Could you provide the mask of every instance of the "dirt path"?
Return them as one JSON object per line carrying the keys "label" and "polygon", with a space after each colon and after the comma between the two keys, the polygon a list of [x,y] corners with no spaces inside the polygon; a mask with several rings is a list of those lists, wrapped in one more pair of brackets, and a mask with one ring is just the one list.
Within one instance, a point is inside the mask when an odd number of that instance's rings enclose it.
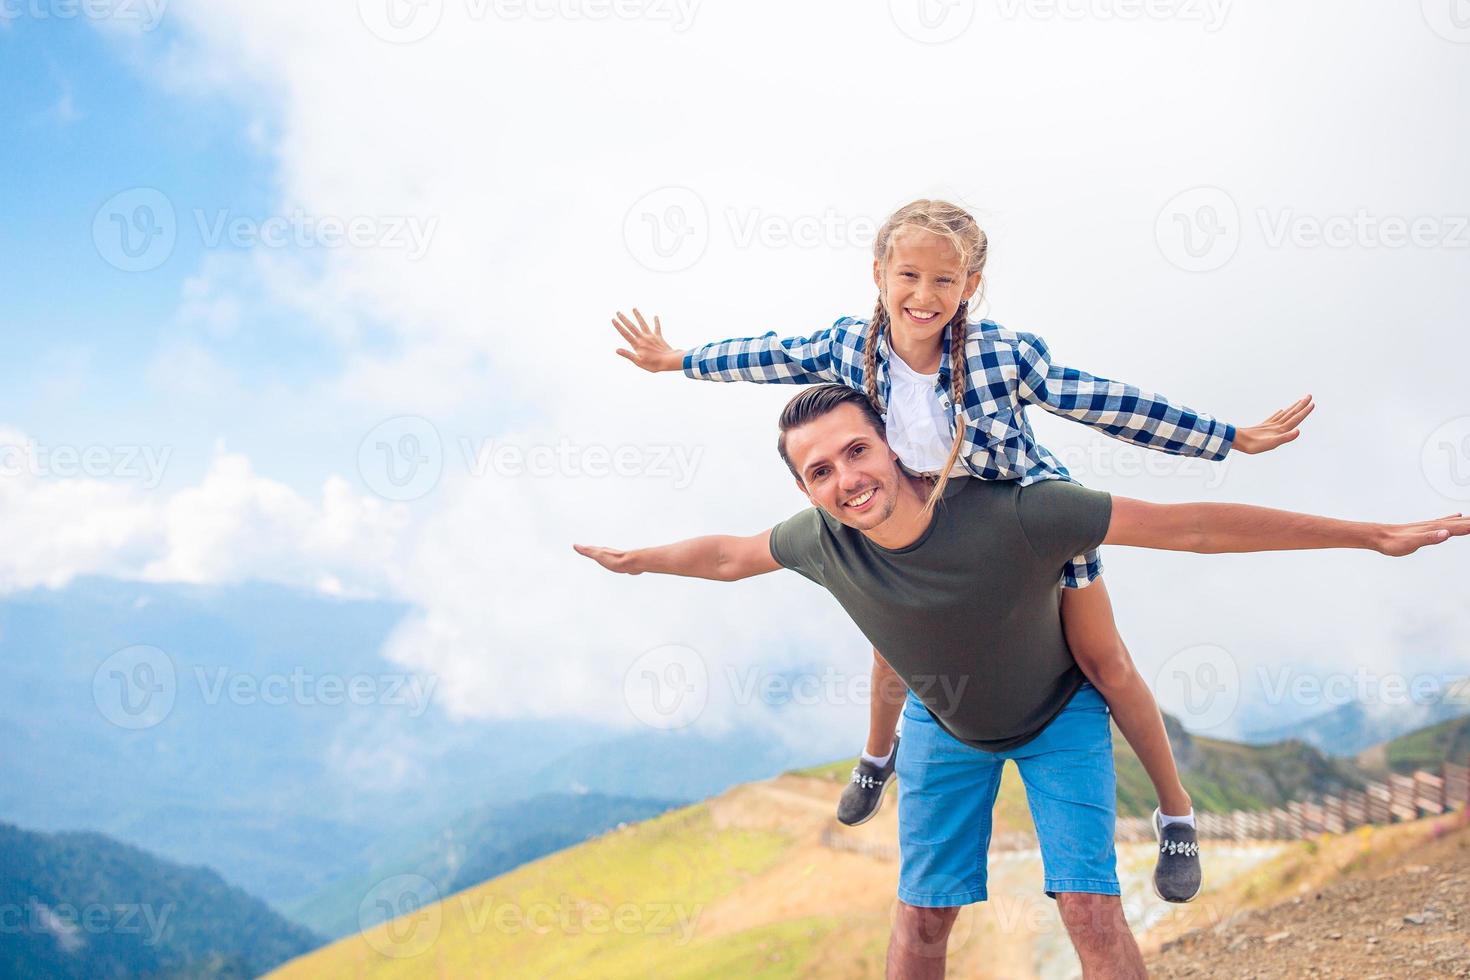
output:
{"label": "dirt path", "polygon": [[1306,893],[1267,908],[1238,912],[1211,928],[1196,929],[1167,943],[1149,959],[1150,976],[1160,980],[1226,978],[1233,980],[1316,977],[1350,980],[1426,980],[1430,978],[1470,978],[1470,827],[1461,826],[1436,838],[1427,833],[1388,853],[1374,852],[1348,865],[1344,874],[1331,882],[1308,888]]}

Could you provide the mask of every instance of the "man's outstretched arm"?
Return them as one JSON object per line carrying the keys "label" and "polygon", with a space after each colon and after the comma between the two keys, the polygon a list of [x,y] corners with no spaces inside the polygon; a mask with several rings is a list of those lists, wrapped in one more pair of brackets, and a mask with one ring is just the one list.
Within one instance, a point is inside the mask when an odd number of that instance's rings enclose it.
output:
{"label": "man's outstretched arm", "polygon": [[1111,522],[1104,543],[1199,553],[1229,553],[1311,549],[1360,548],[1391,556],[1405,556],[1427,546],[1470,533],[1470,519],[1456,513],[1440,519],[1400,525],[1346,521],[1249,505],[1215,503],[1159,504],[1113,496]]}
{"label": "man's outstretched arm", "polygon": [[579,554],[592,559],[611,571],[629,574],[648,572],[696,577],[720,581],[733,581],[778,570],[782,567],[771,555],[769,541],[771,531],[767,530],[747,537],[717,535],[694,538],[664,546],[626,551],[592,546],[572,545]]}

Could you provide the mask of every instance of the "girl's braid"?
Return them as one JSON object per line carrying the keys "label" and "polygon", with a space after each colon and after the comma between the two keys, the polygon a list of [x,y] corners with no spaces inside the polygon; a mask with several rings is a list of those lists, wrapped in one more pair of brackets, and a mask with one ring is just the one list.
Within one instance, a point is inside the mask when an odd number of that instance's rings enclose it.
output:
{"label": "girl's braid", "polygon": [[881,416],[885,413],[876,382],[876,357],[878,341],[887,323],[887,312],[880,292],[873,316],[869,324],[864,344],[864,357],[863,370],[866,393],[876,412]]}
{"label": "girl's braid", "polygon": [[952,470],[960,454],[964,439],[963,396],[965,388],[967,369],[965,350],[968,328],[967,314],[968,300],[962,300],[948,327],[950,335],[950,384],[952,405],[955,417],[955,436],[949,455],[925,504],[924,513],[930,514],[942,496]]}

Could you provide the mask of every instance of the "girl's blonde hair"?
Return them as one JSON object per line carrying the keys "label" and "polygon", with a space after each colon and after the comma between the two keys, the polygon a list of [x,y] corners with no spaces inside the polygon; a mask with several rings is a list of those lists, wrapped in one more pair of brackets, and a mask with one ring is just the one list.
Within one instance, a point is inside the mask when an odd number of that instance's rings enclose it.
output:
{"label": "girl's blonde hair", "polygon": [[[983,300],[985,284],[983,274],[988,252],[988,238],[972,216],[962,208],[945,201],[919,199],[904,206],[892,214],[880,228],[874,241],[874,258],[879,264],[880,278],[884,283],[894,235],[903,228],[917,228],[946,238],[961,257],[963,280],[976,273],[982,273],[976,306]],[[950,474],[960,454],[964,436],[961,415],[966,376],[965,342],[968,330],[968,301],[962,300],[948,326],[951,342],[950,346],[951,398],[956,415],[955,434],[950,453],[925,504],[924,513],[929,514],[941,499]],[[884,410],[878,391],[876,377],[876,355],[878,340],[890,326],[881,286],[874,313],[869,323],[864,343],[864,379],[868,398],[881,417]]]}

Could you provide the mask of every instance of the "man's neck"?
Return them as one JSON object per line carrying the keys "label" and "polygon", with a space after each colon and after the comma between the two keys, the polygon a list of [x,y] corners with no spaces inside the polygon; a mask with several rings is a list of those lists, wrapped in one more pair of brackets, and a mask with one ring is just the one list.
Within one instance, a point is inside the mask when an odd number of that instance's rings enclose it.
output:
{"label": "man's neck", "polygon": [[900,486],[894,511],[889,518],[873,529],[860,532],[877,545],[891,550],[903,548],[914,544],[927,530],[934,516],[924,514],[923,505],[930,490],[929,482],[902,472]]}

